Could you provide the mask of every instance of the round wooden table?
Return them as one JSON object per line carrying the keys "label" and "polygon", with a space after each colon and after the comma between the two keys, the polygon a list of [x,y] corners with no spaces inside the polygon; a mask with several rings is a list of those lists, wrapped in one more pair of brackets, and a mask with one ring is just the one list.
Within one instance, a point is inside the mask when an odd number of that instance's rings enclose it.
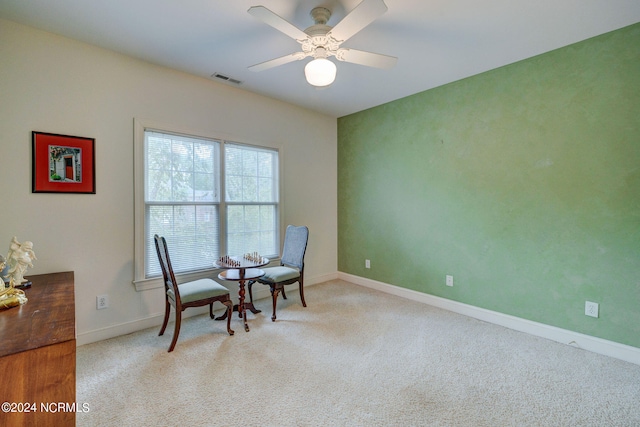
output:
{"label": "round wooden table", "polygon": [[[221,260],[215,261],[215,266],[226,270],[219,273],[218,278],[222,280],[231,281],[237,281],[239,286],[239,302],[237,306],[234,306],[234,311],[238,311],[239,315],[244,321],[244,326],[246,333],[250,330],[247,323],[246,310],[248,309],[255,314],[261,312],[261,310],[256,309],[252,302],[245,302],[245,288],[246,280],[251,280],[256,279],[264,275],[264,271],[259,268],[269,263],[269,259],[264,257],[260,260],[251,260],[241,257],[230,257],[225,259],[228,263]],[[218,319],[226,319],[226,313]]]}

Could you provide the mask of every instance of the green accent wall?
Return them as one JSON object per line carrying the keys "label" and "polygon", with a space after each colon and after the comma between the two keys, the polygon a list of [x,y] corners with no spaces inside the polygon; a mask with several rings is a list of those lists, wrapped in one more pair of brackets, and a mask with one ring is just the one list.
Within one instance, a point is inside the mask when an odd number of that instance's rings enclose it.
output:
{"label": "green accent wall", "polygon": [[[338,265],[339,271],[640,348],[640,23],[582,42],[338,119]],[[600,318],[587,317],[584,313],[586,300],[600,303]],[[454,275],[454,287],[445,286],[445,275]],[[365,269],[365,259],[371,259],[371,269]]]}

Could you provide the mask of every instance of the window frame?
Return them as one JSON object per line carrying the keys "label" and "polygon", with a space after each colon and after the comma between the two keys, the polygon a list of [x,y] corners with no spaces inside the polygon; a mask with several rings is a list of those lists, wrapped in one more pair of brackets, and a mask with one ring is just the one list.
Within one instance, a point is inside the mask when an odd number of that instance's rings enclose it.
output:
{"label": "window frame", "polygon": [[[282,157],[282,149],[264,144],[248,143],[238,138],[218,132],[216,136],[209,135],[205,132],[196,132],[143,119],[134,120],[134,274],[133,283],[137,291],[164,287],[162,276],[146,277],[145,237],[146,230],[145,175],[145,130],[190,137],[219,142],[219,160],[220,174],[219,179],[220,199],[218,204],[219,208],[219,227],[220,249],[223,254],[227,247],[227,207],[234,205],[249,205],[253,203],[226,202],[226,185],[225,144],[274,151],[276,155],[277,163],[276,177],[278,181],[276,187],[277,195],[275,203],[257,203],[261,204],[274,204],[276,209],[275,218],[276,249],[279,253],[282,240],[282,218],[283,214],[282,187],[283,166]],[[213,259],[211,268],[183,273],[176,273],[176,279],[181,283],[202,278],[216,278],[220,269],[213,267]],[[280,255],[278,252],[271,261],[278,260]]]}

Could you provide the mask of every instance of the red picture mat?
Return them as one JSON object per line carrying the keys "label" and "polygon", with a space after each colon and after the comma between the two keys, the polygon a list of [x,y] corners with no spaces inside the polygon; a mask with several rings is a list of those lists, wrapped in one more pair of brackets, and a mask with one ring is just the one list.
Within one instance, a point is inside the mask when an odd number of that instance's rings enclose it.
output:
{"label": "red picture mat", "polygon": [[[84,193],[95,194],[95,139],[80,137],[38,132],[33,131],[32,136],[32,192],[58,193]],[[80,150],[79,157],[77,164],[80,169],[80,177],[79,182],[74,178],[70,179],[52,180],[51,175],[51,154],[50,147],[60,147]]]}

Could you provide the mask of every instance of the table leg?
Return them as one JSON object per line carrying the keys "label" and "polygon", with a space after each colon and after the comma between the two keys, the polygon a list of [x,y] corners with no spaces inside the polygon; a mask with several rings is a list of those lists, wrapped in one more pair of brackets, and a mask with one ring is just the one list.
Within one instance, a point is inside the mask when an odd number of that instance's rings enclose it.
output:
{"label": "table leg", "polygon": [[249,333],[249,327],[247,323],[245,304],[244,302],[245,296],[245,282],[243,278],[239,282],[239,299],[238,310],[240,317],[242,317],[244,324],[245,331]]}
{"label": "table leg", "polygon": [[[245,309],[250,311],[255,314],[259,313],[263,312],[255,307],[253,303],[249,302],[245,302],[244,305]],[[242,318],[242,312],[239,308],[239,304],[234,304],[233,307],[232,311],[234,312],[238,312],[239,314],[238,318]],[[215,318],[215,320],[226,320],[227,316],[227,313],[225,309],[225,312],[221,315]]]}
{"label": "table leg", "polygon": [[250,311],[254,314],[261,313],[261,310],[257,309],[252,302],[245,302],[245,309],[251,310]]}

